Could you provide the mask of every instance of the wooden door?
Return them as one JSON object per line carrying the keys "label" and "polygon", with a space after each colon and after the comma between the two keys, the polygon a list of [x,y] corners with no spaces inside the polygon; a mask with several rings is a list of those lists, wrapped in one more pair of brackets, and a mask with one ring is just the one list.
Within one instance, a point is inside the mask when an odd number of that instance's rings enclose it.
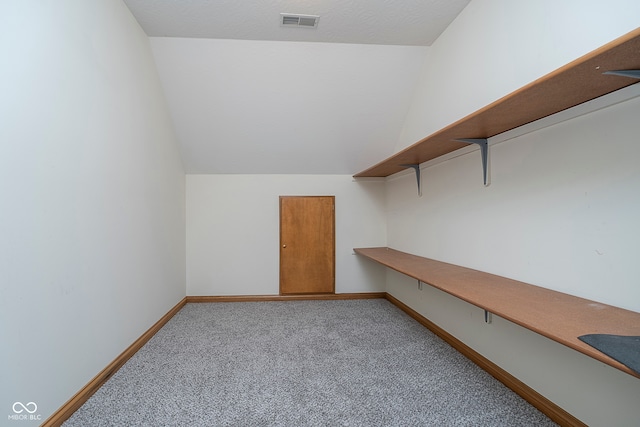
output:
{"label": "wooden door", "polygon": [[335,229],[334,196],[280,196],[280,294],[335,293]]}

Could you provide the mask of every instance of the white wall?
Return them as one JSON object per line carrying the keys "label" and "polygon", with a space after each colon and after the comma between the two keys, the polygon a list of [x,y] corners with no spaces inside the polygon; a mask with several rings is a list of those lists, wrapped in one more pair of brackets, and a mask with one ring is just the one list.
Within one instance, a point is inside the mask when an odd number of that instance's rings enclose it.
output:
{"label": "white wall", "polygon": [[332,43],[293,42],[151,37],[150,42],[181,145],[186,171],[190,174],[352,174],[391,154],[412,101],[412,96],[429,48],[418,46],[391,46]]}
{"label": "white wall", "polygon": [[354,181],[349,175],[187,175],[187,295],[262,295],[279,293],[279,195],[334,195],[336,222],[336,293],[383,291],[385,278],[375,266],[353,254],[352,247],[382,246],[386,240],[384,197],[384,181]]}
{"label": "white wall", "polygon": [[[640,312],[640,291],[636,283],[640,274],[634,245],[640,237],[640,170],[637,166],[640,98],[635,99],[491,146],[491,186],[485,189],[482,184],[480,159],[478,150],[441,163],[423,165],[423,197],[417,198],[413,175],[402,173],[387,181],[388,247],[497,274]],[[433,46],[398,148],[408,145],[492,101],[637,27],[640,5],[635,0],[601,4],[570,1],[511,2],[504,0],[474,0]],[[640,380],[498,318],[490,325],[484,325],[481,310],[427,287],[419,292],[414,280],[387,271],[388,291],[589,425],[636,425],[640,415],[635,396],[640,395]]]}
{"label": "white wall", "polygon": [[398,249],[508,277],[640,312],[640,290],[637,285],[640,269],[634,247],[640,235],[640,171],[636,159],[640,153],[639,136],[640,86],[624,89],[636,98],[491,146],[491,186],[483,187],[480,155],[478,150],[422,170],[423,197],[417,197],[413,174],[401,174],[388,179],[388,245]]}
{"label": "white wall", "polygon": [[[640,239],[640,172],[636,160],[640,155],[638,143],[640,100],[639,96],[625,102],[493,146],[491,150],[492,184],[486,188],[482,185],[479,152],[473,152],[423,170],[423,197],[417,197],[413,175],[407,174],[394,177],[387,182],[388,222],[388,245],[400,250],[492,273],[640,312],[640,290],[637,285],[640,269],[637,260],[636,242]],[[640,380],[494,316],[493,324],[485,326],[481,310],[427,286],[420,292],[414,280],[393,272],[387,272],[387,291],[424,315],[589,425],[636,425],[640,415],[636,399],[640,394]]]}
{"label": "white wall", "polygon": [[4,1],[0,5],[1,51],[0,88],[0,243],[0,416],[6,423],[14,402],[35,402],[42,421],[55,411],[185,296],[185,254],[184,173],[146,35],[120,1],[59,0],[55,1]]}
{"label": "white wall", "polygon": [[416,89],[414,99],[396,148],[401,149],[444,127],[624,34],[639,26],[640,2],[633,0],[612,0],[605,2],[574,0],[547,0],[525,1],[493,0],[473,0],[429,49],[429,59],[424,66],[421,80]]}

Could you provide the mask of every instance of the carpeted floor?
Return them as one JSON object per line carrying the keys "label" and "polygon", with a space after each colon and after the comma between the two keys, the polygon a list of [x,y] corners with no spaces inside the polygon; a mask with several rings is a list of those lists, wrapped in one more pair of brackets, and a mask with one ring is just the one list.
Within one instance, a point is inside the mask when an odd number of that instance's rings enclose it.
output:
{"label": "carpeted floor", "polygon": [[366,300],[188,304],[169,322],[66,422],[64,426],[430,426],[550,426],[556,424],[385,299]]}

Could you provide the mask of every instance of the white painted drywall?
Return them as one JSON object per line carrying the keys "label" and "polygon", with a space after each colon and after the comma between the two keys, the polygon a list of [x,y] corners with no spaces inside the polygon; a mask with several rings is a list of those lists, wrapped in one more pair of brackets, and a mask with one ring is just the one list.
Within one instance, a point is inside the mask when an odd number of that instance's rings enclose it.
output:
{"label": "white painted drywall", "polygon": [[147,38],[122,2],[107,0],[84,1],[62,0],[58,1],[8,1],[0,4],[1,51],[0,84],[0,283],[0,417],[6,424],[14,402],[35,402],[40,421],[15,423],[38,426],[185,296],[185,210],[184,173]]}
{"label": "white painted drywall", "polygon": [[382,246],[386,240],[384,197],[385,183],[380,181],[354,181],[350,175],[187,175],[187,295],[266,295],[279,293],[279,196],[284,195],[335,195],[336,241],[336,293],[384,291],[385,279],[375,265],[353,254],[352,247]]}
{"label": "white painted drywall", "polygon": [[[485,189],[482,184],[479,151],[423,169],[423,197],[416,197],[414,177],[409,174],[395,176],[387,182],[388,222],[388,245],[399,250],[496,274],[635,311],[640,311],[639,267],[635,243],[640,239],[640,169],[637,165],[640,149],[638,142],[640,97],[491,146],[491,185]],[[499,319],[492,325],[484,325],[481,310],[434,290],[418,291],[415,281],[388,272],[388,291],[589,425],[631,425],[640,418],[640,409],[629,396],[640,396],[640,380]]]}
{"label": "white painted drywall", "polygon": [[[423,196],[418,199],[412,174],[398,174],[387,181],[388,245],[396,249],[497,274],[640,312],[640,291],[636,283],[640,274],[634,245],[640,237],[640,171],[635,160],[640,156],[638,116],[640,97],[497,144],[491,147],[491,186],[483,188],[478,150],[423,169]],[[588,2],[516,2],[492,0],[474,0],[432,47],[429,62],[403,131],[401,148],[496,99],[637,27],[640,4],[626,0],[609,4]],[[639,380],[496,317],[491,325],[484,324],[482,311],[428,287],[419,292],[414,280],[387,271],[388,291],[589,425],[636,425],[640,412],[633,396],[640,395]]]}
{"label": "white painted drywall", "polygon": [[397,151],[444,127],[624,34],[639,27],[640,2],[633,0],[590,1],[574,0],[547,0],[525,1],[495,0],[473,0],[429,49],[429,60],[425,63],[420,82],[414,92],[414,99],[396,147]]}
{"label": "white painted drywall", "polygon": [[428,51],[427,47],[405,46],[358,45],[338,43],[288,42],[151,37],[150,41],[180,142],[187,174],[353,174],[390,155],[400,132]]}
{"label": "white painted drywall", "polygon": [[640,289],[637,285],[640,270],[634,246],[640,237],[640,171],[636,160],[640,154],[638,113],[640,109],[640,96],[628,101],[491,146],[491,186],[483,187],[480,154],[476,151],[422,170],[423,197],[417,198],[413,175],[399,175],[388,180],[388,242],[390,246],[429,257],[493,273],[640,312]]}

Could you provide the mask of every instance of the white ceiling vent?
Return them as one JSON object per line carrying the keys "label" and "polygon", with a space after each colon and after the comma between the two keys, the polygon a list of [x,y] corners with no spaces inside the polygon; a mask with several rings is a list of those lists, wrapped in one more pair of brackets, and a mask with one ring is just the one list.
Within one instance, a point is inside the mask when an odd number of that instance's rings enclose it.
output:
{"label": "white ceiling vent", "polygon": [[316,28],[319,20],[319,16],[315,15],[289,14],[291,13],[281,13],[280,25],[284,27]]}

